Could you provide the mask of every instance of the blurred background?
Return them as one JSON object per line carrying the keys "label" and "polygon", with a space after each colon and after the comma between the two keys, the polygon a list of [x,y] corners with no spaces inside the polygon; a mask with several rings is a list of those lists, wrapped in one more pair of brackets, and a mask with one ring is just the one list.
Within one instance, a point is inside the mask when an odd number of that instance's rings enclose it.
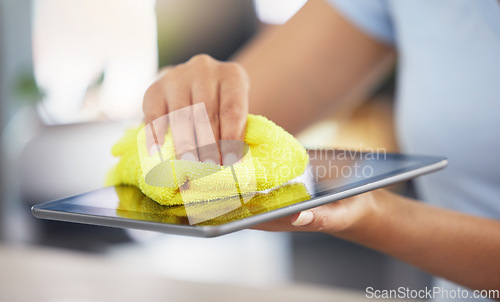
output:
{"label": "blurred background", "polygon": [[[131,267],[171,280],[261,288],[299,284],[363,291],[368,286],[383,288],[406,286],[416,289],[428,286],[429,276],[403,263],[353,244],[320,234],[275,234],[252,231],[244,231],[214,239],[198,239],[144,232],[40,220],[30,214],[31,205],[103,187],[105,173],[115,163],[109,150],[125,128],[140,121],[142,96],[161,67],[182,62],[199,53],[206,53],[220,60],[227,60],[256,33],[285,22],[306,2],[302,0],[105,0],[0,0],[0,102],[1,147],[0,258],[5,267],[0,267],[0,279],[11,283],[0,282],[0,296],[21,291],[28,284],[39,301],[51,301],[53,280],[72,282],[98,282],[77,269],[90,257],[100,264]],[[393,77],[389,77],[360,107],[348,112],[339,112],[307,129],[298,137],[305,145],[318,147],[385,148],[389,151],[397,151],[393,136],[392,113]],[[75,270],[65,278],[56,278],[61,266],[74,266]],[[411,184],[407,183],[393,188],[403,194],[412,195]],[[35,269],[38,262],[47,264],[41,272]],[[25,284],[27,274],[38,276]]]}

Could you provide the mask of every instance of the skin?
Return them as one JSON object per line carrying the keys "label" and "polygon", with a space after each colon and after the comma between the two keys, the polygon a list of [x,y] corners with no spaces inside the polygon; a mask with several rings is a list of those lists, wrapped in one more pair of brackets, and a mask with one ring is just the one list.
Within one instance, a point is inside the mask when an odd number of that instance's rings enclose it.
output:
{"label": "skin", "polygon": [[[219,62],[206,55],[197,55],[185,63],[172,67],[167,68],[159,79],[149,87],[145,94],[143,102],[143,108],[146,124],[156,121],[160,121],[155,126],[155,138],[148,137],[148,147],[152,146],[155,142],[161,144],[167,125],[171,128],[177,155],[182,159],[188,151],[194,155],[194,160],[209,161],[220,164],[226,154],[237,154],[241,152],[235,148],[231,149],[232,144],[222,144],[220,148],[224,153],[220,154],[218,140],[243,140],[249,101],[248,102],[249,79],[243,67],[239,64],[231,62]],[[202,108],[193,106],[194,110],[178,110],[204,102],[206,110]],[[214,143],[218,144],[209,148],[201,148],[196,150],[197,146],[209,145]],[[168,121],[161,118],[170,112],[174,112]]]}
{"label": "skin", "polygon": [[352,106],[373,88],[393,65],[395,53],[392,48],[373,39],[357,29],[323,1],[309,1],[292,19],[283,26],[272,28],[257,37],[240,53],[235,58],[246,70],[251,80],[250,99],[250,112],[266,116],[291,133],[295,134],[317,120],[335,111],[340,111]]}
{"label": "skin", "polygon": [[356,196],[259,225],[256,229],[272,231],[301,231],[326,233],[347,240],[358,243],[373,249],[387,254],[420,268],[430,273],[474,289],[485,290],[483,289],[500,290],[500,263],[498,256],[500,249],[500,222],[472,216],[449,210],[433,207],[398,195],[386,190],[380,189]]}
{"label": "skin", "polygon": [[[196,56],[186,63],[170,68],[149,88],[144,98],[145,122],[150,122],[167,113],[204,101],[215,140],[243,140],[247,111],[266,116],[294,134],[326,113],[352,106],[355,99],[359,99],[391,68],[395,53],[392,48],[377,41],[357,29],[323,0],[308,2],[287,24],[267,31],[260,35],[235,57],[235,62],[219,62],[205,55]],[[256,228],[271,231],[305,231],[322,232],[361,244],[405,261],[431,273],[474,289],[500,289],[500,261],[498,255],[500,248],[500,222],[437,208],[402,197],[384,190],[376,190],[261,225]],[[180,117],[177,122],[183,125],[174,132],[174,143],[179,154],[196,147],[207,132],[207,120],[193,112]],[[224,163],[225,155],[238,151],[221,145],[208,152],[196,152],[196,159],[204,161],[208,159]],[[156,131],[165,131],[167,122],[157,124]],[[149,138],[149,144],[154,145],[155,141]],[[206,123],[203,127],[196,123]]]}

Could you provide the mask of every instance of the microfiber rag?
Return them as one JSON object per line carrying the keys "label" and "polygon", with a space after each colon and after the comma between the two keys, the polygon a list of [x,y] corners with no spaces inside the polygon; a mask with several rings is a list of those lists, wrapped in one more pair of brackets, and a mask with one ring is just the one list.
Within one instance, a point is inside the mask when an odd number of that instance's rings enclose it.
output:
{"label": "microfiber rag", "polygon": [[[308,163],[308,156],[304,147],[291,135],[271,121],[264,117],[248,114],[247,121],[245,143],[249,145],[249,150],[243,159],[233,165],[233,169],[209,163],[185,161],[175,159],[175,152],[171,132],[165,133],[165,142],[161,148],[161,156],[157,154],[150,156],[147,152],[144,125],[127,130],[124,135],[112,148],[112,154],[119,158],[119,162],[110,170],[106,181],[107,185],[132,185],[138,187],[144,194],[160,204],[170,206],[194,203],[233,196],[249,194],[268,189],[281,185],[303,173]],[[146,174],[160,164],[159,158],[173,159],[166,163],[168,173],[162,173],[157,177],[162,177],[167,186],[152,186],[146,182]],[[235,190],[234,174],[236,174],[239,188]],[[183,188],[182,193],[178,188]]]}
{"label": "microfiber rag", "polygon": [[138,188],[131,186],[116,186],[115,189],[120,201],[117,210],[117,215],[121,217],[142,220],[153,221],[172,224],[189,224],[188,216],[202,217],[206,214],[207,208],[219,208],[226,213],[208,220],[198,219],[204,221],[199,225],[219,225],[227,223],[280,208],[307,200],[311,198],[303,183],[298,182],[294,182],[279,187],[267,193],[258,193],[252,197],[252,199],[238,208],[231,211],[224,211],[224,205],[231,204],[231,200],[239,197],[232,197],[209,202],[202,202],[193,204],[188,206],[163,206],[152,200],[143,194]]}

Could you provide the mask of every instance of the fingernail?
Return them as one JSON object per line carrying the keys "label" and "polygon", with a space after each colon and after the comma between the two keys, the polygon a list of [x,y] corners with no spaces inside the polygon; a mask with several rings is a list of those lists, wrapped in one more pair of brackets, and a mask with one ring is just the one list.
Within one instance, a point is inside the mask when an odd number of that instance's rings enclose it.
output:
{"label": "fingernail", "polygon": [[183,154],[182,153],[181,160],[196,162],[197,160],[193,153],[189,152],[187,152]]}
{"label": "fingernail", "polygon": [[223,165],[225,166],[229,166],[235,164],[238,160],[236,154],[232,153],[228,153],[224,155],[223,160]]}
{"label": "fingernail", "polygon": [[297,226],[304,226],[309,224],[313,221],[314,215],[312,211],[308,210],[304,211],[302,211],[294,222],[292,222],[292,225]]}
{"label": "fingernail", "polygon": [[204,163],[215,164],[216,164],[215,161],[209,158],[208,158],[204,160]]}
{"label": "fingernail", "polygon": [[159,151],[157,150],[161,150],[161,146],[157,144],[153,144],[152,147],[151,145],[148,151],[150,156],[156,155],[155,154]]}

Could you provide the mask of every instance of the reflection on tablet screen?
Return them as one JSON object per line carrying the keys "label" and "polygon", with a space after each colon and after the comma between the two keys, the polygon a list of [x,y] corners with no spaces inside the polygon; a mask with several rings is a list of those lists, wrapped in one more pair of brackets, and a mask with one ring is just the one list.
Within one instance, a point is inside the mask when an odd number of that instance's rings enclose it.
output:
{"label": "reflection on tablet screen", "polygon": [[243,202],[240,196],[198,202],[193,204],[177,206],[163,206],[144,195],[138,188],[130,186],[119,186],[106,188],[68,198],[64,200],[49,203],[43,208],[50,210],[70,213],[131,219],[177,225],[189,225],[196,221],[195,225],[219,225],[268,212],[312,199],[332,194],[380,180],[426,164],[425,157],[421,158],[403,155],[379,153],[362,153],[358,151],[332,150],[309,150],[310,163],[303,175],[277,188],[252,194],[251,198]]}

